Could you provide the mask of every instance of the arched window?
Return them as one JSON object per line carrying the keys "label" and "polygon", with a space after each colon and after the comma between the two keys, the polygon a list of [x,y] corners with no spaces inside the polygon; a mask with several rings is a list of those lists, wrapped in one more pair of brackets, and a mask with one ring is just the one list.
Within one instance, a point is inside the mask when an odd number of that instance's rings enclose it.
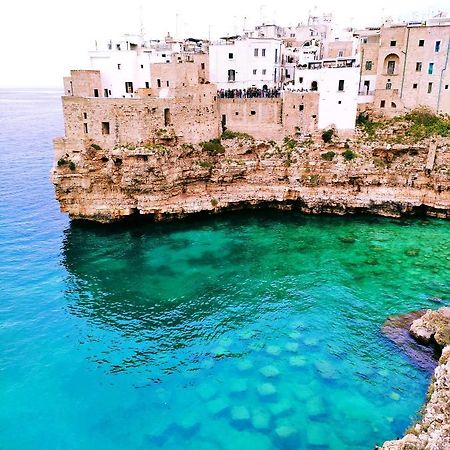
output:
{"label": "arched window", "polygon": [[311,91],[317,91],[318,89],[318,85],[317,81],[312,81],[311,86]]}
{"label": "arched window", "polygon": [[384,73],[388,75],[395,75],[397,72],[399,65],[399,56],[393,53],[387,55],[384,61]]}

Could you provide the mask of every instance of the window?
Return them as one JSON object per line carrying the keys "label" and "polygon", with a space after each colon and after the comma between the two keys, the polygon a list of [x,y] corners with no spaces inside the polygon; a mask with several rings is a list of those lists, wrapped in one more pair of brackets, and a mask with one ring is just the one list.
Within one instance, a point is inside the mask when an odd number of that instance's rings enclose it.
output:
{"label": "window", "polygon": [[431,82],[428,83],[428,87],[427,91],[428,93],[432,93],[432,91],[433,83]]}
{"label": "window", "polygon": [[363,37],[362,39],[361,37],[361,42],[362,44],[366,44],[368,43],[368,39],[367,37]]}
{"label": "window", "polygon": [[168,79],[166,82],[166,86],[169,87],[169,82]]}
{"label": "window", "polygon": [[266,48],[262,49],[262,56],[265,57],[266,55],[266,49],[264,49]]}
{"label": "window", "polygon": [[389,60],[387,66],[387,74],[389,75],[393,75],[395,71],[395,61],[391,60]]}
{"label": "window", "polygon": [[390,45],[391,47],[395,47],[396,46],[396,42],[397,41],[394,40],[390,41]]}
{"label": "window", "polygon": [[391,102],[391,108],[395,109],[396,107],[396,103],[395,102]]}
{"label": "window", "polygon": [[107,91],[109,92],[109,95],[111,95],[111,90]]}
{"label": "window", "polygon": [[440,50],[441,41],[436,41],[435,44],[435,52],[439,52]]}
{"label": "window", "polygon": [[125,89],[126,93],[133,93],[133,83],[131,82],[125,82]]}
{"label": "window", "polygon": [[256,116],[256,111],[252,110],[251,109],[250,115],[254,116],[255,114]]}
{"label": "window", "polygon": [[201,63],[201,69],[204,70],[205,68],[205,63]]}
{"label": "window", "polygon": [[343,50],[339,50],[338,53],[338,57],[343,57],[344,55],[344,51]]}
{"label": "window", "polygon": [[238,116],[239,114],[239,112],[235,112],[235,115]]}
{"label": "window", "polygon": [[429,75],[433,74],[434,67],[434,63],[429,63],[428,70],[428,74],[431,74]]}
{"label": "window", "polygon": [[371,61],[366,61],[365,65],[365,69],[369,71],[372,70],[373,64],[373,62]]}
{"label": "window", "polygon": [[166,127],[170,126],[170,110],[169,108],[165,108],[164,111],[164,126]]}
{"label": "window", "polygon": [[85,111],[83,114],[83,119],[86,120],[87,120],[87,114]]}
{"label": "window", "polygon": [[424,47],[424,40],[419,40],[418,45],[420,47]]}
{"label": "window", "polygon": [[299,83],[303,83],[303,77],[299,77]]}
{"label": "window", "polygon": [[259,49],[257,48],[255,48],[254,51],[254,56],[257,57],[258,57],[259,53]]}
{"label": "window", "polygon": [[104,97],[109,97],[108,89],[104,89]]}
{"label": "window", "polygon": [[317,91],[318,89],[318,85],[317,81],[313,81],[311,84],[311,89],[309,90],[313,91]]}
{"label": "window", "polygon": [[94,97],[99,97],[99,90],[98,89],[94,89]]}
{"label": "window", "polygon": [[109,135],[110,133],[110,126],[109,122],[102,122],[102,134],[105,135]]}
{"label": "window", "polygon": [[145,83],[145,88],[147,88],[147,90],[150,86],[149,82],[147,80]]}
{"label": "window", "polygon": [[257,69],[253,69],[253,75],[256,75],[257,73]]}
{"label": "window", "polygon": [[120,70],[121,70],[121,64],[119,64],[121,63],[117,64],[117,69]]}
{"label": "window", "polygon": [[385,100],[381,100],[380,105],[381,108],[384,108],[385,106]]}
{"label": "window", "polygon": [[417,89],[418,88],[418,84],[416,83],[414,83],[412,87],[413,89]]}
{"label": "window", "polygon": [[142,70],[144,67],[144,65],[142,64],[140,66]]}
{"label": "window", "polygon": [[279,62],[278,61],[278,49],[275,49],[275,63]]}
{"label": "window", "polygon": [[386,90],[391,90],[392,86],[392,83],[391,82],[387,82],[386,85]]}
{"label": "window", "polygon": [[161,88],[161,80],[159,79],[157,79],[157,87],[160,88]]}
{"label": "window", "polygon": [[345,81],[343,80],[339,80],[338,85],[338,91],[344,91],[344,87]]}
{"label": "window", "polygon": [[233,53],[229,53],[228,56],[228,57],[231,61],[234,57],[234,54]]}
{"label": "window", "polygon": [[338,102],[339,105],[343,103],[342,102],[340,99]]}
{"label": "window", "polygon": [[84,133],[87,134],[88,132],[88,127],[87,123],[82,124],[84,125]]}
{"label": "window", "polygon": [[416,62],[416,71],[419,72],[422,70],[422,62]]}
{"label": "window", "polygon": [[299,106],[299,111],[303,111],[304,110],[304,106],[305,105],[301,104]]}
{"label": "window", "polygon": [[448,90],[449,89],[449,85],[447,85],[449,84],[445,85],[445,90]]}
{"label": "window", "polygon": [[235,70],[230,69],[229,71],[228,69],[228,82],[234,82],[235,80]]}
{"label": "window", "polygon": [[267,73],[266,69],[263,69],[262,71],[262,75],[266,75],[266,71]]}

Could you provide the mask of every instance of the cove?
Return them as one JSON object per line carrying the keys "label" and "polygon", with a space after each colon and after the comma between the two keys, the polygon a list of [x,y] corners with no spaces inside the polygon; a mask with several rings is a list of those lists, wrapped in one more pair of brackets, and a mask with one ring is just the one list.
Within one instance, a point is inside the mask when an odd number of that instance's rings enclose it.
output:
{"label": "cove", "polygon": [[[46,108],[25,101],[11,110],[5,123],[9,138],[1,142],[6,150],[2,155],[2,193],[0,267],[2,290],[0,297],[0,443],[4,449],[145,449],[366,449],[403,434],[421,408],[431,373],[418,368],[380,332],[387,316],[450,303],[450,223],[437,220],[394,220],[366,217],[307,217],[294,213],[250,212],[162,224],[145,223],[127,226],[86,226],[68,222],[58,211],[48,179],[51,150],[49,140],[59,119],[56,98],[38,98]],[[33,117],[36,125],[31,133],[25,133],[26,124]]]}

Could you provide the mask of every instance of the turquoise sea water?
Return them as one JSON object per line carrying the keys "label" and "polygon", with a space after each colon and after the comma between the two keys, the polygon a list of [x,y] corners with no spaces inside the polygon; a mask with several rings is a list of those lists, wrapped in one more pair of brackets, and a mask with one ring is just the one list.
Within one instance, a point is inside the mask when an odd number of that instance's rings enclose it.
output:
{"label": "turquoise sea water", "polygon": [[377,443],[397,437],[411,423],[423,402],[430,374],[418,369],[379,332],[387,315],[450,303],[450,223],[436,220],[401,221],[377,218],[331,218],[266,212],[228,215],[168,224],[143,224],[126,227],[84,226],[73,224],[59,212],[48,177],[52,161],[51,138],[63,134],[58,92],[0,91],[0,450],[65,449],[205,449],[253,450],[266,449],[371,449]]}

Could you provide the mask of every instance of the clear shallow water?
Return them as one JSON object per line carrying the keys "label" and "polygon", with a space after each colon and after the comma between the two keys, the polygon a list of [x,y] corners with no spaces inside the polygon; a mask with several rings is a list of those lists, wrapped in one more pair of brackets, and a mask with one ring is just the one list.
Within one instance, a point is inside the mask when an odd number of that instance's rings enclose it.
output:
{"label": "clear shallow water", "polygon": [[276,449],[369,449],[383,440],[398,437],[414,418],[423,401],[430,374],[419,370],[379,333],[386,316],[435,305],[433,297],[450,304],[450,223],[432,220],[398,221],[374,218],[319,218],[277,213],[239,214],[172,224],[125,227],[87,227],[71,224],[59,211],[48,176],[52,160],[51,138],[62,134],[62,121],[57,93],[0,90],[0,449]]}

